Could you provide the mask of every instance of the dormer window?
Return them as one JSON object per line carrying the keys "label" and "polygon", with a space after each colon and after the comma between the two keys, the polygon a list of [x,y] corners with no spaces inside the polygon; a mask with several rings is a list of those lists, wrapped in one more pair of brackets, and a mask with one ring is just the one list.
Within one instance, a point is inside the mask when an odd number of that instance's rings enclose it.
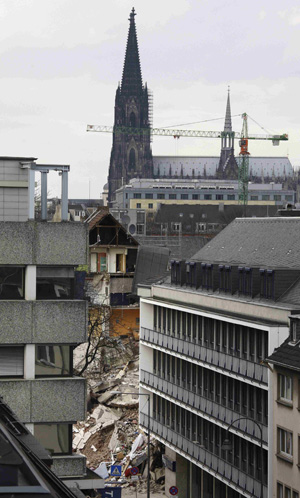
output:
{"label": "dormer window", "polygon": [[225,265],[219,265],[219,289],[226,292],[231,291],[231,266]]}
{"label": "dormer window", "polygon": [[295,319],[291,319],[290,324],[290,338],[291,342],[295,343],[299,341],[300,339],[300,320]]}
{"label": "dormer window", "polygon": [[268,299],[275,299],[275,274],[274,270],[261,269],[259,270],[260,276],[260,293],[261,297],[264,297]]}
{"label": "dormer window", "polygon": [[203,263],[201,265],[201,282],[202,288],[208,289],[206,290],[212,289],[212,284],[213,278],[212,280],[213,270],[213,264]]}
{"label": "dormer window", "polygon": [[196,288],[196,263],[194,262],[190,262],[186,263],[186,285]]}

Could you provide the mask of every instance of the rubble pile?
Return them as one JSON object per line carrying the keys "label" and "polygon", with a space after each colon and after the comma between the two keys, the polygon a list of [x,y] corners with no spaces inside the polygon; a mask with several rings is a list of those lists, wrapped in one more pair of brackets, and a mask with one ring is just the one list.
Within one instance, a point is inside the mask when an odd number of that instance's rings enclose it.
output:
{"label": "rubble pile", "polygon": [[[73,443],[73,451],[84,454],[87,459],[87,466],[111,483],[114,482],[127,488],[134,486],[134,490],[140,494],[146,492],[148,471],[147,462],[148,438],[139,427],[138,418],[139,397],[135,394],[139,392],[138,356],[99,375],[92,374],[87,375],[87,379],[89,391],[87,403],[89,413],[86,420],[78,423],[74,426]],[[156,442],[151,439],[150,450],[151,493],[163,494],[164,470],[159,449]],[[122,474],[121,478],[108,475],[112,464],[121,466]],[[133,466],[138,468],[138,476],[132,476],[130,470]]]}

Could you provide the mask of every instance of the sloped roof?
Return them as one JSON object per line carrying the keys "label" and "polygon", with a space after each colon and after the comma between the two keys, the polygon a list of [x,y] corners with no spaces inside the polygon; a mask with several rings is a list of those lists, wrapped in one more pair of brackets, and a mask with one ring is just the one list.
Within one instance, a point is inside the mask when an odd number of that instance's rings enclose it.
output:
{"label": "sloped roof", "polygon": [[198,261],[216,263],[224,263],[236,265],[245,265],[254,267],[285,268],[294,269],[300,269],[300,218],[275,218],[246,218],[236,219],[214,238],[210,241],[199,251],[194,255],[192,259]]}
{"label": "sloped roof", "polygon": [[268,361],[269,361],[277,365],[283,366],[295,370],[300,371],[300,344],[299,342],[295,344],[291,343],[290,338],[287,338],[281,346],[276,349],[272,355],[268,357]]}

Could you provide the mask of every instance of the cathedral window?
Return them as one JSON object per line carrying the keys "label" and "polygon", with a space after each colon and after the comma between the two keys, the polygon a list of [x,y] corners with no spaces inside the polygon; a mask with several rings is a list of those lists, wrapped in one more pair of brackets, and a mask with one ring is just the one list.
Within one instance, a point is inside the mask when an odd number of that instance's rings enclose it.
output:
{"label": "cathedral window", "polygon": [[131,128],[132,127],[135,128],[136,126],[136,117],[134,112],[131,112],[129,120],[129,124]]}
{"label": "cathedral window", "polygon": [[134,149],[133,148],[130,150],[129,157],[129,169],[131,169],[135,170],[136,166],[136,154]]}

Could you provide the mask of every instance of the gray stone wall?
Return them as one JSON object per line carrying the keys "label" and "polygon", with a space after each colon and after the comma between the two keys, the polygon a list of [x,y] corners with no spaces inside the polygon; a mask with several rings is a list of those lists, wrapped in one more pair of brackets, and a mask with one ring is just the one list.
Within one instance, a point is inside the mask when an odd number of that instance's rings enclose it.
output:
{"label": "gray stone wall", "polygon": [[68,422],[72,422],[85,419],[86,413],[86,400],[85,379],[77,377],[69,378],[58,378],[54,378],[27,380],[22,379],[16,380],[4,379],[0,381],[0,393],[4,400],[24,423],[45,422],[53,423]]}
{"label": "gray stone wall", "polygon": [[43,343],[50,344],[78,344],[86,341],[88,306],[86,301],[0,301],[0,318],[1,322],[0,333],[0,344],[29,344],[34,343],[39,344]]}
{"label": "gray stone wall", "polygon": [[54,473],[60,477],[69,477],[82,476],[82,477],[86,476],[86,457],[83,455],[72,455],[68,456],[56,456],[52,457],[53,459],[53,464],[51,469]]}
{"label": "gray stone wall", "polygon": [[65,222],[55,223],[31,221],[25,222],[0,222],[0,264],[4,265],[8,264],[13,265],[70,265],[74,266],[87,264],[88,258],[88,228],[86,224],[73,222]]}

